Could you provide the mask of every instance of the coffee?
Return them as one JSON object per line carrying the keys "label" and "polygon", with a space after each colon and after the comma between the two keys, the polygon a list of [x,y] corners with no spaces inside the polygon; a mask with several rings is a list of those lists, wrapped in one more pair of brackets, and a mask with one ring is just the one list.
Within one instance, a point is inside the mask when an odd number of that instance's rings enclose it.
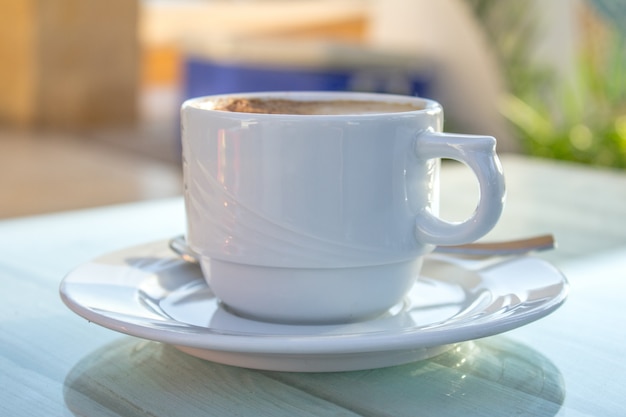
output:
{"label": "coffee", "polygon": [[218,100],[212,109],[223,111],[249,113],[274,114],[307,115],[330,115],[363,114],[390,113],[414,111],[424,109],[420,106],[412,103],[378,101],[356,100],[331,100],[325,101],[321,100],[315,101],[278,99],[234,98]]}

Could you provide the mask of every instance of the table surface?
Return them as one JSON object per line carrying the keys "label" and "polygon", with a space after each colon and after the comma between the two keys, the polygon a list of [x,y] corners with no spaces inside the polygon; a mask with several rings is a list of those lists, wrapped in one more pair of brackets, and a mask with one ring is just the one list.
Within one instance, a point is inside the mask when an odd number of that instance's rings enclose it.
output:
{"label": "table surface", "polygon": [[[162,344],[116,333],[84,320],[64,306],[58,295],[59,282],[71,269],[105,253],[154,240],[164,239],[184,232],[184,210],[181,198],[0,221],[0,416],[78,416],[314,415],[559,416],[626,416],[626,368],[622,354],[626,341],[623,294],[626,290],[626,173],[508,155],[502,159],[508,186],[507,204],[501,221],[488,238],[499,239],[553,232],[560,244],[557,250],[539,255],[562,270],[572,284],[568,301],[552,315],[507,333],[460,344],[460,348],[425,361],[375,370],[335,373],[288,373],[250,370],[203,361]],[[465,215],[474,203],[476,187],[467,169],[459,165],[443,164],[442,212],[451,219]]]}

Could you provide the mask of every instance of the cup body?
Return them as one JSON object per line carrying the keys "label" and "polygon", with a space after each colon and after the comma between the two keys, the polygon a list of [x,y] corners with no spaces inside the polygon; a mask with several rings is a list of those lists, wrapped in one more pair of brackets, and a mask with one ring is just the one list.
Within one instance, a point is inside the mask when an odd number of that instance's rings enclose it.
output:
{"label": "cup body", "polygon": [[188,244],[201,256],[204,275],[218,298],[233,312],[259,320],[301,323],[322,323],[360,320],[380,314],[401,301],[418,276],[423,256],[432,250],[434,242],[415,231],[422,212],[436,218],[438,207],[438,158],[423,158],[415,150],[417,137],[424,133],[442,131],[443,110],[437,102],[411,97],[358,93],[294,92],[241,94],[237,96],[302,100],[369,100],[419,103],[423,110],[392,113],[329,115],[251,114],[212,109],[212,103],[223,96],[206,97],[186,101],[182,109],[183,170]]}

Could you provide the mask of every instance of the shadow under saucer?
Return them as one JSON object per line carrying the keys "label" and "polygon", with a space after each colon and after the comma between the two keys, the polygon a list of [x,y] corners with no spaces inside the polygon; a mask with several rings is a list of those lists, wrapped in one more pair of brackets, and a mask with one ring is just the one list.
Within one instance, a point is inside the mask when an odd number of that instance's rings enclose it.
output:
{"label": "shadow under saucer", "polygon": [[121,415],[127,416],[274,415],[282,414],[299,415],[376,415],[411,416],[415,415],[462,416],[482,415],[553,416],[557,414],[565,398],[565,385],[559,369],[547,358],[532,348],[503,336],[496,336],[459,344],[454,348],[431,359],[399,366],[361,371],[326,373],[299,373],[250,370],[206,361],[185,354],[170,345],[128,337],[122,338],[93,352],[79,361],[65,378],[64,396],[67,406],[76,415],[102,416]]}

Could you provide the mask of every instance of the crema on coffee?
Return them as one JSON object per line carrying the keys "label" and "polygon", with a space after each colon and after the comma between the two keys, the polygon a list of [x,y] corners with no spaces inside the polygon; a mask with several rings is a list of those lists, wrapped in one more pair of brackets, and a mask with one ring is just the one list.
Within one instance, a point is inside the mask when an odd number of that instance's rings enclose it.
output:
{"label": "crema on coffee", "polygon": [[414,111],[424,109],[420,105],[411,103],[380,101],[356,100],[322,100],[314,101],[279,99],[237,98],[230,98],[217,101],[212,109],[223,111],[249,113],[272,114],[309,115],[330,115],[363,114],[390,113]]}

